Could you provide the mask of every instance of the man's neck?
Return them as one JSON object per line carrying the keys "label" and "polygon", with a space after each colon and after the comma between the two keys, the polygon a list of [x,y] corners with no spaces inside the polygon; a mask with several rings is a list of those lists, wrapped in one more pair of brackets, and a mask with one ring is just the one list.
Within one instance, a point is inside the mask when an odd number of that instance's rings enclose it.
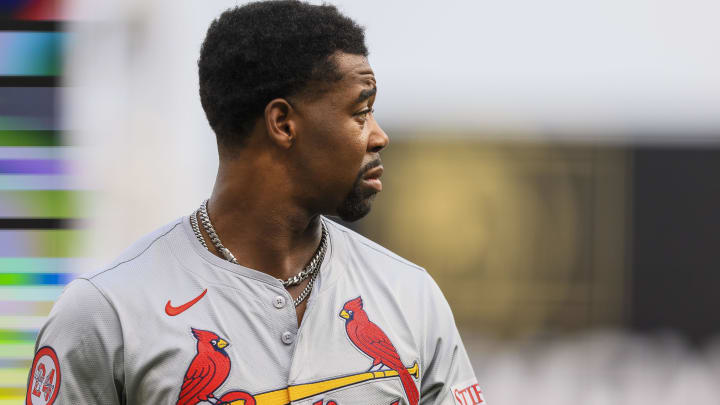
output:
{"label": "man's neck", "polygon": [[[308,212],[295,204],[290,195],[283,195],[289,192],[290,186],[274,179],[282,178],[268,173],[258,176],[263,171],[251,170],[246,163],[240,171],[248,170],[248,173],[240,173],[222,166],[208,204],[208,212],[212,223],[223,245],[232,252],[239,264],[271,275],[277,278],[286,279],[296,274],[303,269],[313,256],[320,242],[322,233],[319,214]],[[211,251],[220,257],[222,257],[208,242]]]}

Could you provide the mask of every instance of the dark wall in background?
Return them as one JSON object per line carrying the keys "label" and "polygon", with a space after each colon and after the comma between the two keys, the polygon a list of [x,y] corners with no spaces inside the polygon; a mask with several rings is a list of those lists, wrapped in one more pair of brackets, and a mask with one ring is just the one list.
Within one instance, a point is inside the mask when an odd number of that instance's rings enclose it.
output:
{"label": "dark wall in background", "polygon": [[720,335],[720,149],[660,148],[639,148],[634,151],[633,189],[634,199],[632,216],[634,229],[633,246],[633,275],[631,320],[633,328],[640,331],[653,331],[672,328],[678,330],[695,343],[704,343],[709,337]]}

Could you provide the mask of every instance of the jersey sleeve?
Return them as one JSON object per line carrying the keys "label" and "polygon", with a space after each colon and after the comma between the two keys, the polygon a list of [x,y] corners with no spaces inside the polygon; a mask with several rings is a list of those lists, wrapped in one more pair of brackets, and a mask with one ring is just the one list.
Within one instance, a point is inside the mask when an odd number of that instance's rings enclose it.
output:
{"label": "jersey sleeve", "polygon": [[77,279],[67,286],[53,307],[45,325],[40,329],[35,348],[35,355],[28,380],[27,397],[31,403],[56,404],[120,404],[123,396],[123,351],[122,332],[119,320],[113,307],[96,287],[86,279]]}
{"label": "jersey sleeve", "polygon": [[421,376],[421,405],[462,405],[485,404],[482,392],[479,387],[470,361],[456,326],[452,312],[446,300],[436,283],[428,275],[429,281],[426,303],[426,323],[427,337],[423,349],[426,362],[425,371]]}

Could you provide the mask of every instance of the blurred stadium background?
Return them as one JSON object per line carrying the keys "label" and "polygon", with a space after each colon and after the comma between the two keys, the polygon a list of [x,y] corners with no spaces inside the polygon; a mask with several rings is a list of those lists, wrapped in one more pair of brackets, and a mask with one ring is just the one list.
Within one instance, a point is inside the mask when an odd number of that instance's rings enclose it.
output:
{"label": "blurred stadium background", "polygon": [[[352,227],[429,270],[452,306],[487,400],[494,405],[648,404],[661,403],[717,404],[720,397],[720,293],[720,180],[720,46],[719,3],[705,0],[511,1],[500,2],[332,1],[366,27],[372,63],[380,83],[376,117],[392,139],[384,155],[385,187],[370,215]],[[197,99],[196,58],[208,22],[235,1],[193,2],[121,0],[4,0],[0,6],[0,405],[22,402],[36,332],[65,284],[76,275],[109,261],[139,236],[195,208],[210,192],[217,162],[213,137]]]}

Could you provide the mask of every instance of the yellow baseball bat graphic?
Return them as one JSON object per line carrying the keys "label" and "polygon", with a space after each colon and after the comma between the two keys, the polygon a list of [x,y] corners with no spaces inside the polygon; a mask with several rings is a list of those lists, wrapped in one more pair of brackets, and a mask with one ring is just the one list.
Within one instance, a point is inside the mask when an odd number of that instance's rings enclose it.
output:
{"label": "yellow baseball bat graphic", "polygon": [[[326,392],[371,380],[388,378],[398,376],[397,370],[386,370],[388,371],[366,372],[357,374],[334,378],[322,381],[296,385],[255,395],[251,395],[245,392],[239,391],[232,391],[223,395],[217,405],[284,405],[288,404],[292,401],[297,401]],[[407,368],[408,373],[418,379],[420,370],[416,361],[411,368]]]}

